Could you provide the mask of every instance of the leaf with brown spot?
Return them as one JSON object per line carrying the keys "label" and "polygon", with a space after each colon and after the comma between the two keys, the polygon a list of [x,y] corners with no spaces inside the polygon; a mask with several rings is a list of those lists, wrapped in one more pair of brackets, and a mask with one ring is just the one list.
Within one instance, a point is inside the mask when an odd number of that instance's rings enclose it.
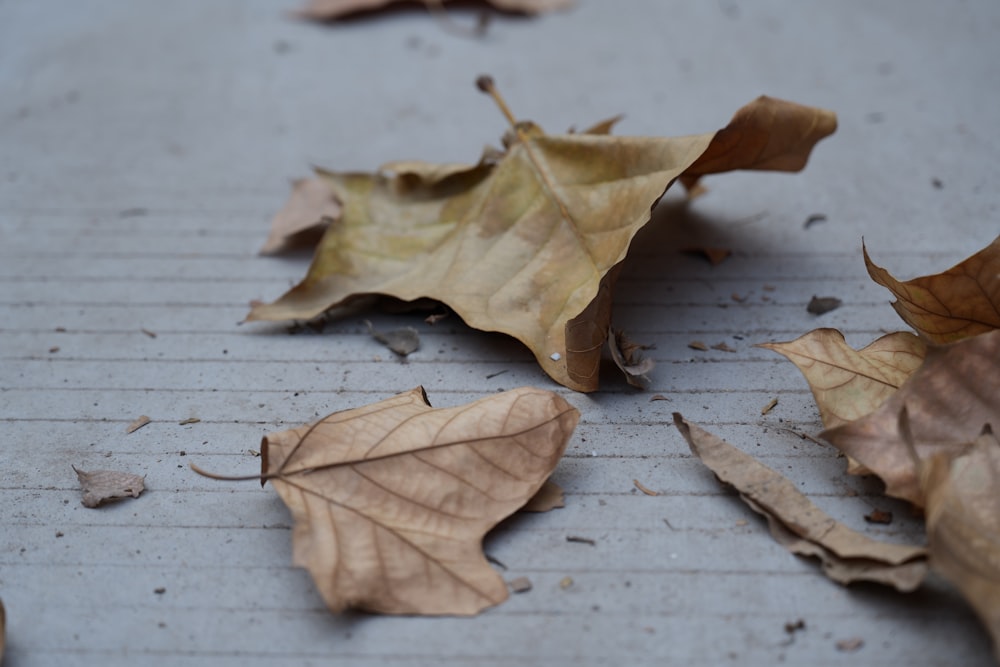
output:
{"label": "leaf with brown spot", "polygon": [[293,563],[308,570],[328,607],[336,612],[351,608],[391,614],[473,615],[508,598],[505,582],[489,565],[481,549],[484,534],[521,507],[541,488],[563,453],[580,414],[556,393],[524,387],[456,407],[432,409],[420,387],[368,406],[335,413],[311,425],[267,435],[262,442],[261,479],[270,480],[294,516]]}
{"label": "leaf with brown spot", "polygon": [[989,430],[980,435],[968,449],[958,456],[936,455],[926,461],[921,470],[921,485],[926,497],[926,520],[931,566],[960,590],[982,621],[992,637],[995,657],[1000,661],[1000,440]]}
{"label": "leaf with brown spot", "polygon": [[77,475],[83,493],[82,504],[89,508],[95,508],[105,503],[126,498],[137,498],[144,491],[144,477],[129,473],[117,471],[101,470],[87,472],[71,466]]}
{"label": "leaf with brown spot", "polygon": [[[886,485],[886,493],[923,506],[923,497],[919,482],[918,462],[939,453],[960,451],[975,438],[986,424],[1000,424],[1000,329],[944,346],[929,345],[922,365],[877,410],[860,419],[824,431],[820,436],[879,476]],[[908,413],[913,442],[906,442],[898,424],[904,407]]]}
{"label": "leaf with brown spot", "polygon": [[987,247],[943,273],[917,278],[904,282],[898,281],[886,270],[874,264],[863,246],[865,263],[870,276],[874,281],[890,290],[897,299],[892,305],[901,318],[932,343],[948,343],[1000,328],[1000,236]]}
{"label": "leaf with brown spot", "polygon": [[773,537],[792,553],[819,558],[828,577],[843,584],[859,581],[870,581],[892,586],[901,591],[911,591],[917,588],[927,574],[926,551],[921,547],[879,542],[850,529],[827,515],[796,489],[795,485],[785,477],[717,437],[684,419],[679,413],[674,413],[674,423],[687,441],[693,453],[723,482],[736,488],[744,502],[767,519]]}
{"label": "leaf with brown spot", "polygon": [[[254,305],[247,320],[309,319],[330,308],[348,305],[370,294],[392,295],[407,302],[424,296],[446,303],[473,328],[509,334],[528,346],[545,372],[559,383],[581,392],[598,389],[601,352],[609,331],[614,282],[634,236],[651,219],[651,208],[676,178],[683,174],[718,141],[724,141],[730,159],[703,164],[698,174],[730,168],[797,168],[804,164],[800,125],[814,126],[810,146],[834,130],[836,123],[833,113],[762,97],[737,114],[740,130],[683,137],[617,137],[599,134],[546,135],[536,124],[516,121],[486,76],[478,84],[493,96],[512,124],[506,138],[506,152],[488,150],[477,165],[437,165],[420,162],[391,162],[374,174],[322,172],[324,178],[343,205],[342,217],[327,229],[305,279],[273,303]],[[785,146],[794,156],[782,160],[776,146]],[[736,139],[741,135],[754,138],[743,148]],[[760,137],[768,147],[762,154]]]}
{"label": "leaf with brown spot", "polygon": [[292,191],[287,202],[272,220],[269,237],[260,251],[261,254],[275,254],[302,243],[312,245],[308,240],[315,237],[317,241],[323,229],[340,216],[341,208],[333,192],[321,177],[294,180],[292,184]]}
{"label": "leaf with brown spot", "polygon": [[830,428],[853,421],[873,411],[895,392],[920,365],[926,353],[926,345],[911,333],[901,332],[887,334],[857,352],[847,344],[842,333],[834,329],[823,328],[814,330],[792,341],[756,345],[783,355],[797,366],[808,382],[825,427]]}

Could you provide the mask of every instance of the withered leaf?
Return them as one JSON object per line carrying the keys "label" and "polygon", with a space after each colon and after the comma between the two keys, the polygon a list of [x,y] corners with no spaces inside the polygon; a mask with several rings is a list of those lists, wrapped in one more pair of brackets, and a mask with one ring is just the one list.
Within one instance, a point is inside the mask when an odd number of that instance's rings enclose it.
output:
{"label": "withered leaf", "polygon": [[[298,13],[305,18],[323,21],[328,21],[354,14],[377,10],[392,4],[398,4],[404,0],[310,0]],[[576,0],[489,0],[489,3],[501,11],[525,14],[535,14],[565,9],[572,6]],[[450,0],[420,0],[431,9],[439,8]]]}
{"label": "withered leaf", "polygon": [[873,411],[895,392],[920,365],[926,353],[926,345],[914,335],[906,332],[897,332],[882,337],[857,352],[847,344],[841,331],[829,328],[815,329],[793,341],[761,344],[756,346],[778,352],[794,363],[806,378],[818,407],[824,427],[830,428],[855,420]]}
{"label": "withered leaf", "polygon": [[[601,351],[609,331],[613,284],[634,236],[651,218],[651,209],[670,184],[719,141],[725,142],[725,157],[700,165],[698,174],[735,168],[800,168],[813,145],[836,128],[836,119],[830,112],[765,97],[755,100],[733,118],[740,130],[676,138],[650,137],[616,137],[599,134],[546,135],[535,123],[515,121],[486,77],[479,85],[494,96],[512,123],[504,153],[490,148],[475,166],[395,161],[374,174],[319,172],[344,206],[341,218],[327,229],[305,279],[272,304],[254,304],[247,320],[309,319],[332,307],[346,305],[367,294],[385,294],[407,301],[425,296],[446,303],[473,328],[510,334],[528,346],[545,372],[562,385],[581,391],[597,390]],[[804,140],[803,126],[814,128]]]}
{"label": "withered leaf", "polygon": [[[919,484],[918,461],[939,453],[959,451],[979,434],[985,424],[1000,424],[1000,329],[944,346],[929,346],[923,363],[877,410],[857,420],[824,431],[820,436],[879,476],[886,485],[886,493],[922,506],[923,500]],[[900,415],[905,406],[914,442],[907,444],[899,427]]]}
{"label": "withered leaf", "polygon": [[954,584],[973,607],[992,637],[995,657],[1000,660],[1000,441],[990,430],[978,437],[968,450],[958,456],[936,455],[927,460],[921,471],[921,484],[926,497],[926,523],[932,568]]}
{"label": "withered leaf", "polygon": [[931,342],[946,343],[1000,328],[1000,236],[989,246],[943,273],[918,278],[904,282],[898,281],[884,269],[874,264],[864,247],[864,258],[869,274],[874,281],[890,290],[897,299],[892,305],[901,318]]}
{"label": "withered leaf", "polygon": [[260,251],[261,254],[274,254],[295,245],[297,241],[320,231],[340,216],[341,207],[329,186],[321,178],[307,178],[293,181],[291,193],[288,200],[279,212],[272,219],[269,237]]}
{"label": "withered leaf", "polygon": [[271,480],[294,517],[293,563],[308,569],[329,609],[336,612],[350,607],[390,614],[471,615],[508,598],[505,582],[489,565],[480,545],[486,532],[525,504],[547,479],[562,454],[580,414],[557,394],[528,387],[497,394],[460,407],[432,409],[419,388],[361,408],[335,413],[312,425],[267,435],[262,442],[262,478]]}
{"label": "withered leaf", "polygon": [[561,508],[565,507],[564,489],[549,478],[542,486],[520,509],[520,511],[538,513],[547,512],[553,509]]}
{"label": "withered leaf", "polygon": [[644,383],[649,381],[647,375],[655,366],[655,360],[642,356],[641,351],[651,349],[652,346],[635,343],[622,331],[613,329],[609,331],[608,346],[613,362],[623,373],[629,385],[639,388],[644,388]]}
{"label": "withered leaf", "polygon": [[419,349],[420,343],[419,333],[413,327],[407,327],[383,333],[375,329],[370,321],[364,320],[373,338],[387,347],[396,354],[405,357],[411,353]]}
{"label": "withered leaf", "polygon": [[674,413],[674,422],[689,444],[693,453],[714,472],[721,482],[734,486],[748,506],[767,518],[773,538],[795,554],[819,558],[827,576],[843,585],[856,581],[871,581],[892,586],[901,591],[911,591],[917,588],[925,576],[927,567],[925,550],[921,547],[879,542],[852,530],[827,515],[796,489],[788,479],[710,433],[687,421],[678,413]]}
{"label": "withered leaf", "polygon": [[120,471],[100,470],[87,472],[71,466],[77,475],[83,493],[82,504],[89,508],[95,508],[104,503],[130,497],[137,498],[144,491],[144,477],[137,475]]}

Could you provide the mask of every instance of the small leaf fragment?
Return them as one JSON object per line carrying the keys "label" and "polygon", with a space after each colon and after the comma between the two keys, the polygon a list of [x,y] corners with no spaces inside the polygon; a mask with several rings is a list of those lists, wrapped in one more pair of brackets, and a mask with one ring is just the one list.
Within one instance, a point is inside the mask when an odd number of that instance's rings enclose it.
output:
{"label": "small leaf fragment", "polygon": [[87,472],[71,466],[77,475],[83,493],[82,504],[89,508],[95,508],[104,503],[126,498],[137,498],[144,491],[144,477],[137,475],[120,471],[100,470]]}
{"label": "small leaf fragment", "polygon": [[744,502],[767,519],[773,537],[792,553],[819,558],[826,576],[845,585],[855,581],[870,581],[892,586],[903,592],[915,590],[927,574],[926,551],[921,547],[879,542],[852,530],[823,513],[786,478],[743,452],[674,413],[675,424],[687,441],[693,453],[714,472],[721,481],[736,488]]}
{"label": "small leaf fragment", "polygon": [[898,281],[886,270],[874,264],[863,246],[865,263],[870,276],[874,281],[890,290],[897,299],[892,305],[901,318],[930,341],[936,343],[948,343],[1000,328],[1000,236],[988,246],[945,272],[902,282]]}
{"label": "small leaf fragment", "polygon": [[692,254],[698,254],[703,256],[709,261],[712,266],[716,266],[720,264],[726,259],[732,255],[732,250],[728,248],[711,247],[703,246],[688,246],[681,249],[681,252]]}
{"label": "small leaf fragment", "polygon": [[150,423],[151,421],[150,417],[145,415],[141,415],[134,420],[126,427],[126,434],[130,434]]}
{"label": "small leaf fragment", "polygon": [[641,354],[641,350],[649,350],[652,346],[635,343],[628,338],[624,331],[612,329],[609,333],[608,340],[608,347],[615,365],[623,372],[629,385],[639,388],[643,388],[648,380],[647,374],[656,366],[654,360]]}
{"label": "small leaf fragment", "polygon": [[834,310],[838,308],[842,305],[842,301],[838,298],[834,297],[818,297],[814,295],[807,305],[807,312],[816,315],[821,315]]}
{"label": "small leaf fragment", "polygon": [[531,590],[533,586],[531,580],[525,576],[520,576],[508,582],[509,587],[513,593],[524,593]]}
{"label": "small leaf fragment", "polygon": [[394,330],[384,333],[380,332],[375,329],[370,321],[364,320],[373,338],[387,347],[396,354],[405,357],[418,349],[420,345],[420,341],[419,334],[416,329],[409,327]]}
{"label": "small leaf fragment", "polygon": [[710,348],[703,342],[698,340],[693,340],[688,343],[688,347],[700,351],[706,351]]}
{"label": "small leaf fragment", "polygon": [[770,400],[761,410],[761,416],[766,415],[771,412],[772,409],[778,405],[779,399],[776,397]]}

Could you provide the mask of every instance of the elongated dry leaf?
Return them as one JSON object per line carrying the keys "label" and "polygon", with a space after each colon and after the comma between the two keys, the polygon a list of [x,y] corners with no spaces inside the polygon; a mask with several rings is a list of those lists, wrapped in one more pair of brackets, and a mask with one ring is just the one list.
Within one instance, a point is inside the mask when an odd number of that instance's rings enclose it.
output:
{"label": "elongated dry leaf", "polygon": [[901,318],[931,342],[948,343],[1000,328],[1000,236],[989,246],[943,273],[918,278],[904,282],[897,281],[888,271],[872,263],[865,247],[864,258],[869,274],[874,281],[890,290],[897,299],[892,305]]}
{"label": "elongated dry leaf", "polygon": [[674,422],[697,457],[711,469],[721,481],[734,487],[749,506],[767,518],[772,534],[778,542],[794,553],[819,558],[825,573],[832,579],[843,584],[859,581],[871,581],[892,586],[901,591],[911,591],[917,588],[927,573],[926,550],[920,547],[880,542],[852,530],[827,515],[796,489],[794,484],[785,477],[717,437],[684,419],[679,413],[674,413]]}
{"label": "elongated dry leaf", "polygon": [[580,414],[556,394],[531,387],[508,391],[459,407],[432,410],[421,387],[371,405],[330,415],[313,425],[266,435],[261,446],[262,474],[271,481],[294,516],[293,547],[294,564],[308,569],[328,607],[335,612],[353,607],[381,613],[472,615],[507,598],[507,589],[501,577],[490,567],[481,549],[484,533],[525,504],[545,482],[561,456]]}
{"label": "elongated dry leaf", "polygon": [[898,332],[881,337],[857,352],[847,344],[842,333],[834,329],[823,328],[814,330],[793,341],[761,344],[757,346],[775,351],[792,361],[805,376],[817,404],[824,426],[830,428],[853,421],[873,411],[895,392],[920,365],[926,352],[926,345],[914,335],[906,332]]}
{"label": "elongated dry leaf", "polygon": [[[929,346],[923,364],[877,410],[858,420],[826,430],[820,436],[879,476],[886,483],[886,494],[924,505],[919,482],[918,461],[942,453],[961,451],[988,424],[1000,424],[1000,331],[992,331],[945,346]],[[904,439],[899,427],[899,417],[904,407],[908,412],[913,441],[911,447]]]}
{"label": "elongated dry leaf", "polygon": [[297,240],[320,231],[340,216],[341,208],[329,186],[320,177],[294,180],[289,199],[272,220],[269,237],[260,251],[261,254],[275,254],[295,244]]}
{"label": "elongated dry leaf", "polygon": [[[472,327],[509,334],[529,346],[543,370],[559,383],[582,392],[598,389],[600,353],[609,332],[613,284],[633,237],[651,218],[651,209],[671,183],[682,174],[722,135],[731,159],[703,165],[699,174],[736,165],[767,168],[800,167],[805,144],[799,140],[798,124],[814,126],[810,146],[835,129],[835,114],[762,96],[739,114],[743,137],[794,135],[795,141],[771,143],[791,146],[795,159],[779,160],[780,151],[762,160],[757,140],[746,147],[748,159],[737,161],[740,147],[731,134],[715,133],[677,138],[619,137],[597,134],[547,135],[531,122],[515,122],[507,137],[507,152],[487,151],[476,166],[400,162],[387,164],[376,174],[322,172],[344,208],[341,219],[328,228],[305,279],[272,304],[254,304],[248,320],[309,319],[334,306],[346,305],[365,294],[387,294],[407,301],[426,296],[446,303]],[[490,80],[479,82],[506,109]]]}
{"label": "elongated dry leaf", "polygon": [[967,451],[957,456],[939,455],[931,457],[921,469],[921,481],[926,497],[926,523],[932,568],[958,587],[986,626],[993,640],[995,657],[1000,661],[1000,442],[991,431],[979,436]]}
{"label": "elongated dry leaf", "polygon": [[[302,17],[315,20],[328,21],[349,15],[377,10],[392,4],[398,4],[405,0],[309,0],[308,4],[298,12]],[[525,14],[535,14],[565,9],[572,6],[576,0],[489,0],[489,4],[501,11]],[[450,0],[419,0],[431,9],[438,9]]]}
{"label": "elongated dry leaf", "polygon": [[126,498],[137,498],[144,491],[144,477],[130,473],[118,471],[100,470],[87,472],[73,467],[79,480],[83,494],[82,504],[89,508],[95,508],[105,503]]}

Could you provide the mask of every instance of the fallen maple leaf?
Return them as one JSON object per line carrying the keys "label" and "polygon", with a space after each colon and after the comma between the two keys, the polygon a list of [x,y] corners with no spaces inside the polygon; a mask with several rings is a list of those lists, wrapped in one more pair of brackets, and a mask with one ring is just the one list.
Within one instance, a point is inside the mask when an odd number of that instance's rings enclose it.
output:
{"label": "fallen maple leaf", "polygon": [[926,520],[931,567],[958,587],[986,626],[993,640],[994,654],[1000,661],[1000,441],[990,430],[980,435],[968,449],[958,456],[936,455],[927,460],[921,470],[921,485],[926,497]]}
{"label": "fallen maple leaf", "polygon": [[[400,3],[404,0],[310,0],[306,6],[298,12],[301,17],[322,21],[329,21],[349,15],[377,10],[389,5]],[[525,14],[535,14],[565,9],[572,6],[576,0],[489,0],[490,4],[501,11]],[[431,11],[438,10],[450,0],[421,0]]]}
{"label": "fallen maple leaf", "polygon": [[129,473],[117,471],[101,470],[87,472],[71,466],[77,475],[83,493],[82,504],[89,508],[95,508],[107,502],[131,497],[136,498],[144,491],[144,477]]}
{"label": "fallen maple leaf", "polygon": [[926,352],[926,345],[914,335],[906,332],[897,332],[882,337],[857,352],[847,344],[842,333],[834,329],[823,328],[814,330],[793,341],[761,344],[756,346],[778,352],[794,363],[806,378],[818,407],[824,427],[830,428],[853,421],[873,411],[895,392],[921,364]]}
{"label": "fallen maple leaf", "polygon": [[897,299],[892,305],[901,318],[931,342],[946,343],[1000,328],[1000,236],[987,247],[943,273],[918,278],[905,282],[898,281],[884,269],[874,264],[863,246],[865,264],[872,279],[892,292]]}
{"label": "fallen maple leaf", "polygon": [[525,504],[541,488],[562,455],[580,413],[557,394],[533,388],[522,388],[494,395],[464,406],[432,410],[421,387],[365,407],[334,413],[311,425],[271,434],[262,439],[260,480],[270,480],[294,516],[293,563],[308,569],[328,607],[336,613],[350,607],[391,614],[474,614],[507,598],[507,587],[483,555],[481,541],[487,531]]}
{"label": "fallen maple leaf", "polygon": [[[923,363],[877,410],[857,420],[824,431],[820,436],[879,476],[886,483],[886,493],[922,506],[924,494],[920,491],[918,462],[938,453],[961,451],[988,424],[1000,424],[1000,329],[944,346],[929,346]],[[914,442],[907,444],[898,426],[904,407],[908,415]]]}
{"label": "fallen maple leaf", "polygon": [[261,254],[275,254],[295,244],[298,240],[307,238],[312,234],[320,231],[340,216],[341,207],[329,187],[319,177],[295,180],[292,185],[292,191],[287,202],[272,220],[269,237],[260,251]]}
{"label": "fallen maple leaf", "polygon": [[[613,284],[634,236],[651,218],[651,209],[671,183],[711,150],[716,157],[700,165],[694,176],[733,168],[800,169],[813,145],[836,129],[835,114],[762,96],[739,111],[725,131],[681,138],[616,137],[600,134],[547,135],[531,122],[517,122],[486,76],[478,84],[495,98],[514,128],[506,138],[507,152],[488,149],[476,166],[399,162],[387,164],[376,174],[319,172],[343,204],[342,218],[327,229],[305,279],[272,304],[254,304],[247,320],[307,319],[375,292],[408,301],[426,296],[446,303],[472,327],[509,334],[529,346],[543,370],[559,383],[580,391],[597,390],[601,351],[610,327]],[[749,138],[742,148],[738,137]]]}
{"label": "fallen maple leaf", "polygon": [[736,488],[744,502],[767,519],[773,537],[788,550],[797,554],[819,558],[827,576],[843,585],[857,581],[869,581],[890,585],[903,592],[915,590],[923,580],[927,572],[926,551],[921,547],[879,542],[850,529],[827,515],[796,489],[788,479],[717,437],[684,419],[679,413],[674,413],[674,422],[696,456],[712,470],[721,481]]}

